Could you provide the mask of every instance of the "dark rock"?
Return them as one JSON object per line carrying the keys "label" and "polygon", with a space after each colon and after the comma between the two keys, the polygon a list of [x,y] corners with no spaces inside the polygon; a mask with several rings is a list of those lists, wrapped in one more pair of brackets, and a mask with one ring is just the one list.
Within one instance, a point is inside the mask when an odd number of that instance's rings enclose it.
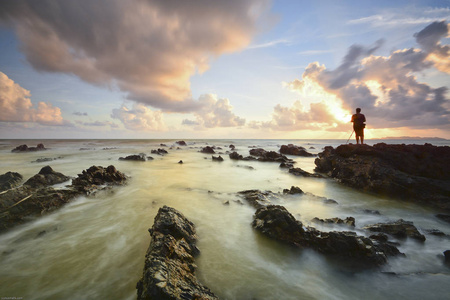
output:
{"label": "dark rock", "polygon": [[229,147],[233,152],[235,150],[235,146],[231,144],[230,143]]}
{"label": "dark rock", "polygon": [[162,143],[159,145],[162,147],[167,147],[167,145]]}
{"label": "dark rock", "polygon": [[63,173],[56,172],[49,166],[44,166],[40,171],[40,172],[29,179],[24,183],[24,186],[27,186],[33,188],[39,188],[47,186],[65,182],[69,180],[71,178],[62,174]]}
{"label": "dark rock", "polygon": [[[305,228],[301,222],[297,220],[282,206],[270,205],[269,206],[260,208],[256,211],[252,225],[255,229],[272,238],[300,248],[311,248],[321,253],[341,259],[346,259],[357,264],[357,266],[363,268],[379,266],[387,262],[386,253],[382,250],[382,246],[375,244],[368,238],[361,236],[357,236],[355,232],[338,232],[334,231],[330,232],[322,232],[310,227]],[[386,246],[391,254],[393,252],[390,246]]]}
{"label": "dark rock", "polygon": [[208,153],[215,154],[215,152],[213,148],[214,147],[207,146],[201,149],[203,150],[199,151],[203,153]]}
{"label": "dark rock", "polygon": [[28,147],[26,144],[18,146],[10,152],[28,152],[39,151],[46,150],[46,149],[42,143],[41,143],[36,146],[38,147]]}
{"label": "dark rock", "polygon": [[381,215],[379,211],[377,210],[364,209],[363,212],[368,214],[377,215]]}
{"label": "dark rock", "polygon": [[440,219],[446,222],[450,223],[450,215],[444,214],[436,214],[435,216]]}
{"label": "dark rock", "polygon": [[23,179],[22,175],[16,172],[7,172],[7,173],[0,175],[0,192],[19,186]]}
{"label": "dark rock", "polygon": [[177,163],[179,164],[183,164],[183,161],[181,160]]}
{"label": "dark rock", "polygon": [[382,233],[378,233],[376,234],[370,235],[369,238],[370,238],[377,241],[382,242],[387,242],[388,240],[388,236],[386,234]]}
{"label": "dark rock", "polygon": [[296,146],[292,144],[287,144],[289,145],[282,145],[280,149],[280,153],[290,155],[302,156],[307,157],[311,157],[316,155],[310,154],[312,153],[307,152],[305,148],[300,146]]}
{"label": "dark rock", "polygon": [[195,273],[196,267],[194,258],[199,252],[195,244],[197,239],[194,224],[187,219],[178,210],[165,206],[160,208],[155,218],[153,227],[149,230],[151,238],[150,244],[145,257],[145,264],[142,277],[137,284],[137,300],[164,299],[218,299],[209,289],[201,284],[196,277]]}
{"label": "dark rock", "polygon": [[409,201],[419,202],[424,204],[433,206],[442,210],[450,211],[450,147],[446,146],[439,147],[428,144],[424,145],[389,145],[382,143],[373,146],[363,145],[341,145],[335,149],[328,145],[315,161],[317,171],[326,174],[344,184],[360,190]]}
{"label": "dark rock", "polygon": [[316,218],[312,219],[312,222],[318,223],[335,224],[345,224],[349,226],[355,227],[355,219],[352,217],[348,217],[344,220],[340,218],[336,217],[334,218],[322,219],[315,217]]}
{"label": "dark rock", "polygon": [[230,159],[237,160],[243,160],[243,156],[238,154],[237,152],[231,152],[233,153],[229,154]]}
{"label": "dark rock", "polygon": [[117,170],[114,166],[111,165],[106,168],[99,166],[92,166],[88,169],[82,171],[82,174],[78,174],[78,177],[72,180],[72,186],[78,190],[82,191],[86,193],[91,193],[91,192],[99,189],[99,186],[106,185],[120,185],[125,183],[127,178],[124,174]]}
{"label": "dark rock", "polygon": [[175,143],[181,146],[187,146],[186,142],[184,141],[178,141]]}
{"label": "dark rock", "polygon": [[389,234],[397,238],[403,239],[409,237],[421,241],[425,241],[426,239],[424,235],[420,234],[416,227],[413,224],[413,222],[405,221],[402,219],[397,220],[397,221],[389,223],[379,223],[363,227],[363,228],[373,232],[380,232]]}
{"label": "dark rock", "polygon": [[215,161],[224,161],[224,159],[219,155],[218,157],[212,156],[212,160]]}
{"label": "dark rock", "polygon": [[424,231],[427,232],[425,233],[432,235],[442,237],[448,237],[445,233],[437,229],[429,229]]}
{"label": "dark rock", "polygon": [[282,162],[279,167],[282,168],[289,168],[287,169],[293,168],[293,163],[288,163]]}
{"label": "dark rock", "polygon": [[271,202],[270,199],[275,197],[273,193],[269,191],[263,192],[259,190],[245,190],[247,191],[242,191],[238,193],[238,194],[242,195],[247,202],[254,207],[258,208],[264,207],[272,203]]}
{"label": "dark rock", "polygon": [[325,199],[322,201],[326,204],[337,205],[339,204],[336,200],[330,199]]}
{"label": "dark rock", "polygon": [[293,163],[293,161],[285,156],[274,151],[267,151],[261,148],[255,148],[257,149],[252,149],[249,151],[250,155],[258,157],[257,160],[259,161],[266,162]]}
{"label": "dark rock", "polygon": [[151,150],[151,153],[154,154],[161,155],[168,154],[168,152],[164,149],[159,148],[156,150]]}
{"label": "dark rock", "polygon": [[304,194],[303,189],[302,191],[299,187],[291,186],[290,190],[288,189],[284,189],[283,192],[285,194]]}
{"label": "dark rock", "polygon": [[124,157],[120,157],[119,160],[123,160],[136,161],[146,161],[146,159],[145,154],[141,154],[137,155],[131,155]]}
{"label": "dark rock", "polygon": [[325,177],[319,174],[313,174],[303,170],[300,168],[290,168],[288,172],[296,176],[312,177],[317,178],[323,178]]}
{"label": "dark rock", "polygon": [[450,250],[447,250],[443,252],[444,256],[444,260],[445,264],[450,266]]}

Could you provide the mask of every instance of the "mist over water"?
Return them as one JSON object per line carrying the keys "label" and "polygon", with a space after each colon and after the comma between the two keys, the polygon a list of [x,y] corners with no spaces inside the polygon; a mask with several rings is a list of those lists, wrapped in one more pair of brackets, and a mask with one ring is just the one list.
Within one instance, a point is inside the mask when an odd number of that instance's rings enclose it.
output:
{"label": "mist over water", "polygon": [[[185,140],[189,146],[177,146],[174,140],[59,140],[37,141],[1,140],[0,145],[0,174],[10,171],[20,172],[26,180],[48,164],[56,171],[72,177],[93,165],[104,166],[112,165],[130,177],[127,185],[98,193],[92,197],[80,197],[56,211],[0,235],[0,296],[30,299],[136,299],[135,286],[142,274],[145,254],[150,239],[148,231],[159,208],[168,205],[180,211],[195,224],[199,238],[198,244],[201,254],[196,258],[198,279],[222,299],[449,299],[450,268],[444,266],[442,253],[450,248],[449,239],[429,235],[423,230],[438,229],[450,235],[450,225],[433,216],[439,211],[408,203],[362,193],[340,185],[331,179],[297,177],[280,168],[278,163],[230,160],[226,152],[230,144],[235,145],[238,153],[247,157],[250,145],[277,151],[281,145],[290,143],[305,147],[310,153],[318,154],[327,145],[335,146],[347,142],[342,140]],[[388,264],[380,270],[353,272],[343,268],[339,263],[311,250],[298,250],[268,239],[252,229],[251,224],[255,209],[242,200],[237,192],[251,189],[269,190],[280,195],[272,203],[283,205],[298,219],[321,230],[350,230],[362,235],[369,235],[359,228],[369,224],[404,219],[412,222],[427,239],[424,244],[409,240],[400,241],[399,249],[406,254],[406,258],[390,258]],[[328,226],[310,223],[312,218],[350,217],[356,217],[356,229],[344,226]],[[42,142],[50,150],[39,152],[11,153],[11,149],[21,144],[32,146]],[[211,161],[211,155],[198,152],[207,144],[222,148],[223,162]],[[314,158],[288,156],[297,162],[295,166],[310,172],[314,170]],[[119,161],[118,157],[142,153],[155,158],[145,162]],[[310,195],[283,195],[282,190],[296,185]],[[149,153],[154,149],[162,148],[162,142],[169,154],[162,156]],[[327,205],[317,196],[335,199],[340,205]],[[428,141],[391,141],[389,143],[422,144]],[[39,163],[33,162],[40,158],[57,158],[52,161]],[[435,145],[449,145],[448,141],[430,141]],[[366,213],[366,209],[379,211],[380,215]],[[371,145],[380,141],[366,141]],[[385,272],[396,272],[396,277]]]}

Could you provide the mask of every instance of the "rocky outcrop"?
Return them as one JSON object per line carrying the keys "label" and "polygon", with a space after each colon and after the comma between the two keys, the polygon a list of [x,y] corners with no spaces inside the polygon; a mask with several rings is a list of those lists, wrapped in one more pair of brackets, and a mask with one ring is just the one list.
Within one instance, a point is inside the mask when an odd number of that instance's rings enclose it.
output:
{"label": "rocky outcrop", "polygon": [[258,190],[247,190],[237,193],[240,195],[252,206],[258,209],[266,206],[271,204],[270,198],[271,199],[276,198],[275,194],[269,191],[265,191],[265,192]]}
{"label": "rocky outcrop", "polygon": [[303,189],[302,191],[299,187],[293,186],[292,185],[290,189],[285,189],[283,190],[283,194],[292,194],[290,195],[297,194],[304,194]]}
{"label": "rocky outcrop", "polygon": [[119,160],[137,161],[146,161],[146,157],[145,154],[140,154],[138,155],[131,155],[124,157],[120,157]]}
{"label": "rocky outcrop", "polygon": [[219,155],[218,157],[212,156],[212,160],[215,161],[219,161],[220,162],[225,160]]}
{"label": "rocky outcrop", "polygon": [[374,232],[379,232],[389,234],[397,238],[403,239],[407,237],[415,239],[420,241],[424,241],[426,240],[425,236],[421,234],[418,230],[413,224],[413,222],[405,221],[402,218],[394,222],[384,223],[379,223],[371,225],[368,225],[362,228]]}
{"label": "rocky outcrop", "polygon": [[19,186],[23,179],[22,175],[16,172],[7,172],[7,173],[0,175],[0,192]]}
{"label": "rocky outcrop", "polygon": [[290,169],[289,167],[289,173],[290,173],[296,176],[310,177],[319,178],[323,178],[325,177],[319,174],[313,174],[303,170],[304,169],[299,168],[295,168],[291,167]]}
{"label": "rocky outcrop", "polygon": [[252,149],[249,151],[250,155],[258,157],[257,159],[258,161],[269,162],[290,163],[293,161],[285,156],[274,151],[267,151],[261,148],[255,148],[257,149]]}
{"label": "rocky outcrop", "polygon": [[330,232],[322,232],[310,227],[304,227],[302,223],[294,218],[283,206],[271,205],[257,209],[252,225],[256,229],[269,237],[300,248],[310,248],[329,256],[347,260],[349,262],[355,263],[356,267],[363,268],[380,266],[386,263],[388,255],[397,255],[401,254],[396,247],[390,244],[377,241],[373,241],[369,238],[359,236],[354,232],[338,232],[334,231]]}
{"label": "rocky outcrop", "polygon": [[51,185],[62,183],[67,181],[70,180],[70,177],[58,172],[56,172],[49,166],[44,166],[40,171],[40,172],[29,179],[24,183],[24,186],[27,186],[31,188],[36,188],[34,189],[40,188]]}
{"label": "rocky outcrop", "polygon": [[114,166],[110,166],[107,168],[93,166],[82,174],[78,175],[78,178],[72,180],[72,186],[67,186],[64,188],[55,189],[51,185],[64,182],[71,178],[55,171],[51,167],[46,166],[37,174],[28,180],[22,186],[10,189],[0,194],[0,232],[11,228],[56,209],[71,201],[76,197],[82,195],[86,195],[102,189],[110,185],[123,184],[127,178],[122,173],[116,170]]}
{"label": "rocky outcrop", "polygon": [[153,154],[162,155],[168,154],[168,151],[164,150],[166,149],[158,148],[156,151],[155,149],[151,150],[152,155]]}
{"label": "rocky outcrop", "polygon": [[217,152],[215,152],[213,147],[207,146],[201,149],[203,150],[199,151],[203,153],[215,154]]}
{"label": "rocky outcrop", "polygon": [[397,198],[407,201],[414,201],[433,206],[443,210],[450,211],[450,146],[439,147],[428,144],[422,145],[389,145],[382,143],[373,146],[363,145],[341,145],[335,149],[329,146],[324,149],[315,160],[316,170],[336,179],[342,183],[360,190]]}
{"label": "rocky outcrop", "polygon": [[282,145],[279,151],[279,152],[283,154],[300,156],[309,157],[315,156],[315,155],[308,152],[307,152],[305,148],[300,146],[296,146],[292,144],[287,144],[289,145]]}
{"label": "rocky outcrop", "polygon": [[316,223],[333,224],[344,224],[350,226],[355,227],[355,218],[351,217],[346,217],[348,218],[342,219],[337,217],[333,218],[321,219],[316,217],[311,220],[311,221]]}
{"label": "rocky outcrop", "polygon": [[137,300],[164,299],[218,299],[210,290],[199,282],[195,274],[196,267],[194,257],[198,255],[199,251],[196,245],[197,237],[195,230],[194,224],[176,210],[169,207],[165,206],[160,208],[154,222],[153,227],[149,230],[151,238],[150,244],[145,257],[145,263],[142,277],[137,284]]}
{"label": "rocky outcrop", "polygon": [[187,146],[186,142],[181,140],[182,141],[178,141],[175,143],[181,146]]}
{"label": "rocky outcrop", "polygon": [[46,150],[46,149],[42,143],[41,143],[34,147],[29,147],[25,144],[18,146],[12,150],[10,151],[13,152],[30,152]]}

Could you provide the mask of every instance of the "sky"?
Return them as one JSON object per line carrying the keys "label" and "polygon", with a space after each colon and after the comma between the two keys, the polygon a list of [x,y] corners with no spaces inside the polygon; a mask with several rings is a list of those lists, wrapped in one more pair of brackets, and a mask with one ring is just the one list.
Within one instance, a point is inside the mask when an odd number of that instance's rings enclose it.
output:
{"label": "sky", "polygon": [[0,5],[0,138],[40,138],[175,139],[204,138],[347,139],[352,132],[351,116],[359,106],[367,120],[365,139],[402,136],[450,138],[450,0],[430,1],[370,1],[232,0],[222,1],[200,0],[77,0],[1,0]]}

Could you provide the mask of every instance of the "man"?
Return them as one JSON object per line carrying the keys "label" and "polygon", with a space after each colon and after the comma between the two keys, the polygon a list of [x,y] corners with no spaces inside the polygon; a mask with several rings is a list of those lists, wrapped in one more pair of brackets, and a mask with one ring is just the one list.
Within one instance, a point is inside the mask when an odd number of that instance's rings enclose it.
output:
{"label": "man", "polygon": [[364,115],[364,114],[359,113],[361,112],[361,108],[356,108],[356,114],[352,115],[351,123],[352,121],[353,123],[353,128],[355,132],[356,138],[356,142],[358,145],[360,140],[362,145],[364,142],[364,131],[366,119]]}

